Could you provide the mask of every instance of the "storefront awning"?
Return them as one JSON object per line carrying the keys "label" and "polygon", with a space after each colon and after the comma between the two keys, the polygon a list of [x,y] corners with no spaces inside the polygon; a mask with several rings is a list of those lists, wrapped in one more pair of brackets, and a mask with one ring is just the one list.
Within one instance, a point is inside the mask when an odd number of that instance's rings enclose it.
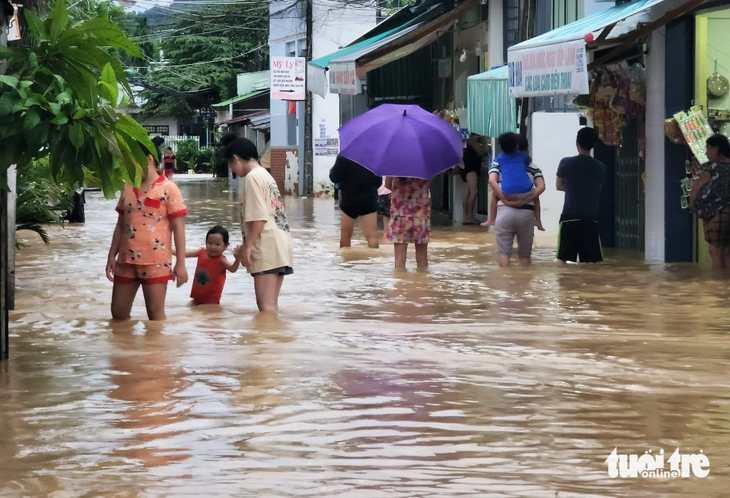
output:
{"label": "storefront awning", "polygon": [[503,133],[516,131],[516,108],[515,99],[509,97],[509,90],[508,79],[509,73],[507,65],[467,78],[467,114],[468,128],[472,133],[492,137],[496,137]]}
{"label": "storefront awning", "polygon": [[432,43],[449,30],[455,21],[465,13],[479,5],[475,0],[468,0],[461,5],[447,12],[437,15],[441,8],[438,4],[420,16],[399,27],[341,50],[327,57],[310,62],[310,66],[325,68],[329,71],[329,88],[331,93],[348,94],[356,94],[361,92],[361,79],[368,72],[407,56]]}
{"label": "storefront awning", "polygon": [[314,59],[308,63],[307,72],[307,89],[324,98],[327,93],[328,84],[327,71],[329,70],[331,62],[365,50],[372,46],[379,47],[383,45],[384,40],[390,40],[399,36],[403,31],[421,23],[431,15],[435,9],[432,9],[415,18],[409,20],[401,25],[341,49],[326,56]]}
{"label": "storefront awning", "polygon": [[265,120],[266,118],[270,120],[270,116],[269,111],[264,110],[264,111],[253,112],[245,115],[236,117],[222,122],[216,123],[216,125],[230,125],[240,123],[245,123],[249,122],[253,123],[253,120],[257,118]]}
{"label": "storefront awning", "polygon": [[271,90],[267,89],[252,92],[245,95],[241,95],[237,96],[216,104],[212,104],[212,107],[224,107],[229,105],[234,104],[248,100],[267,94]]}
{"label": "storefront awning", "polygon": [[659,17],[651,9],[663,3],[678,3],[665,0],[637,0],[615,6],[511,47],[508,51],[510,96],[520,97],[588,94],[588,51],[612,45],[634,43],[641,37],[701,5],[707,0],[688,0],[675,9]]}

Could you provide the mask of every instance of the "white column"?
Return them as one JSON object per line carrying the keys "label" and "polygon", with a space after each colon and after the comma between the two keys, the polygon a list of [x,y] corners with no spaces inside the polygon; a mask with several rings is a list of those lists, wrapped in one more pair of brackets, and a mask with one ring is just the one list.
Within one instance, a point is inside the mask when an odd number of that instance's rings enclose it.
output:
{"label": "white column", "polygon": [[489,30],[488,60],[489,68],[497,66],[501,66],[505,64],[503,55],[504,47],[503,22],[504,24],[503,13],[503,0],[489,0]]}
{"label": "white column", "polygon": [[665,255],[665,137],[664,131],[665,109],[665,65],[666,61],[665,38],[665,29],[661,28],[650,35],[647,62],[647,97],[645,130],[646,136],[646,156],[645,160],[646,182],[645,215],[645,258],[650,261],[664,261]]}

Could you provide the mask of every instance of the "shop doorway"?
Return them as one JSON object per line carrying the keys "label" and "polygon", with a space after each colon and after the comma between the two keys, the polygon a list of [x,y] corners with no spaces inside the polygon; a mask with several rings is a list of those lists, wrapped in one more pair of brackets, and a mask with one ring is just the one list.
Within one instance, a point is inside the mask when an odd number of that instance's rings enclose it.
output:
{"label": "shop doorway", "polygon": [[633,117],[622,132],[622,145],[615,148],[616,152],[614,179],[615,208],[614,217],[615,243],[614,247],[620,249],[644,252],[645,203],[643,182],[644,162],[639,146],[640,133],[643,128],[641,121],[638,117]]}
{"label": "shop doorway", "polygon": [[599,230],[603,246],[630,251],[641,252],[645,251],[645,193],[643,176],[644,170],[644,163],[639,144],[643,131],[643,120],[638,117],[632,117],[622,131],[621,146],[616,147],[599,144],[595,150],[595,157],[606,165],[606,176],[602,190],[600,203]]}

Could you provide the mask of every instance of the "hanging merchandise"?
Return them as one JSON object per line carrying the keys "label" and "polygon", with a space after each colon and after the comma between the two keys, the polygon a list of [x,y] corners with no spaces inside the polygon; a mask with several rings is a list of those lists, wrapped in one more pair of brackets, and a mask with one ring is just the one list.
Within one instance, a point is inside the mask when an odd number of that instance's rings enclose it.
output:
{"label": "hanging merchandise", "polygon": [[617,86],[616,91],[611,101],[611,108],[619,114],[626,116],[631,116],[635,114],[637,110],[637,106],[630,98],[630,77],[628,64],[624,61],[616,65],[612,65],[609,69],[612,73]]}
{"label": "hanging merchandise", "polygon": [[675,114],[674,116],[693,154],[701,164],[708,162],[706,151],[706,140],[715,133],[710,126],[701,109],[695,106],[690,109],[688,113],[682,112]]}
{"label": "hanging merchandise", "polygon": [[687,144],[686,140],[678,123],[676,119],[672,118],[665,120],[665,134],[668,139],[673,143],[678,145]]}
{"label": "hanging merchandise", "polygon": [[646,71],[643,65],[639,63],[634,63],[630,69],[630,90],[629,94],[632,101],[644,107],[646,103]]}
{"label": "hanging merchandise", "polygon": [[618,85],[614,73],[609,68],[605,68],[598,72],[594,82],[594,87],[595,91],[592,93],[594,101],[593,118],[594,124],[601,140],[608,146],[616,146],[620,145],[621,131],[625,125],[625,123],[621,116],[611,107],[612,100],[616,97],[618,90]]}
{"label": "hanging merchandise", "polygon": [[718,70],[718,63],[716,59],[715,64],[715,72],[707,79],[707,92],[711,97],[718,98],[724,97],[730,89],[730,84],[727,78],[721,75]]}

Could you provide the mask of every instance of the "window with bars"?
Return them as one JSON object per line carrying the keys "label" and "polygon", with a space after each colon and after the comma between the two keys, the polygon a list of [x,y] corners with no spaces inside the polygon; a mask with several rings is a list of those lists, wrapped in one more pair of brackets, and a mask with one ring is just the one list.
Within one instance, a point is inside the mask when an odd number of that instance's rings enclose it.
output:
{"label": "window with bars", "polygon": [[[536,30],[537,35],[560,27],[580,19],[585,16],[584,0],[551,0],[547,2],[538,2],[538,16]],[[540,97],[534,98],[532,104],[532,111],[557,112],[575,111],[577,109],[571,103],[574,97],[558,96],[552,96],[550,97]]]}
{"label": "window with bars", "polygon": [[503,31],[504,35],[504,61],[508,60],[507,54],[508,48],[518,43],[519,41],[520,19],[520,0],[504,0],[504,9],[503,13],[504,23]]}

